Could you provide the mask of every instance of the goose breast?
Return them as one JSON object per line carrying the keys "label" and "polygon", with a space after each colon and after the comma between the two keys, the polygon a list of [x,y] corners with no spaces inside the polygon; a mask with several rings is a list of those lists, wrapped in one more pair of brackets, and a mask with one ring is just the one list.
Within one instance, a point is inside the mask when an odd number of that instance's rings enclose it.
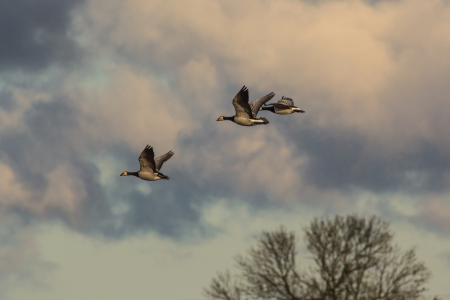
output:
{"label": "goose breast", "polygon": [[144,180],[150,181],[154,181],[157,180],[157,174],[156,174],[152,172],[145,172],[139,171],[138,173],[138,177]]}
{"label": "goose breast", "polygon": [[235,123],[236,123],[243,126],[252,126],[253,124],[253,123],[249,118],[239,117],[234,117],[234,119]]}

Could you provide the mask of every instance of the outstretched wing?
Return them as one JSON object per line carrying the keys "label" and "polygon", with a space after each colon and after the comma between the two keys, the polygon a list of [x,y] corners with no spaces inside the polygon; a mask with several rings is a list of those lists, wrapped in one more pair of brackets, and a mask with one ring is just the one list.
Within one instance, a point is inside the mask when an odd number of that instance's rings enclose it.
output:
{"label": "outstretched wing", "polygon": [[150,172],[151,171],[155,173],[156,171],[153,147],[147,145],[145,149],[142,152],[139,158],[140,166],[140,171],[146,172]]}
{"label": "outstretched wing", "polygon": [[156,167],[156,171],[159,171],[161,168],[164,162],[171,158],[174,154],[174,152],[172,151],[170,151],[165,154],[156,158],[155,161]]}
{"label": "outstretched wing", "polygon": [[252,118],[252,111],[248,102],[249,102],[249,97],[248,90],[244,85],[243,87],[237,94],[234,98],[232,102],[236,112],[236,117]]}
{"label": "outstretched wing", "polygon": [[258,112],[261,106],[273,98],[276,95],[272,92],[267,95],[253,101],[249,104],[252,111],[252,114],[253,118],[256,118]]}
{"label": "outstretched wing", "polygon": [[289,107],[295,106],[294,105],[293,99],[289,98],[283,96],[282,99],[280,99],[277,103],[288,106]]}

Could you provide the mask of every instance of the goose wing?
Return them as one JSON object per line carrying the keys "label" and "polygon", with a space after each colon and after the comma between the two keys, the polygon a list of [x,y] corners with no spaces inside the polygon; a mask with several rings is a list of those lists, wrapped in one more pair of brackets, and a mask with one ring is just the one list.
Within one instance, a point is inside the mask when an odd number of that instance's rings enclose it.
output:
{"label": "goose wing", "polygon": [[141,152],[141,154],[139,158],[140,167],[140,171],[146,172],[150,172],[151,170],[154,174],[156,171],[153,147],[147,145],[145,149]]}
{"label": "goose wing", "polygon": [[241,117],[248,118],[248,119],[252,118],[252,111],[249,104],[249,95],[248,90],[244,85],[243,87],[237,94],[234,98],[232,102],[236,112],[236,117]]}
{"label": "goose wing", "polygon": [[283,95],[282,99],[281,99],[276,103],[284,105],[288,107],[290,107],[294,106],[294,103],[292,99],[290,98],[284,97]]}
{"label": "goose wing", "polygon": [[174,155],[173,151],[170,151],[165,154],[156,158],[155,161],[156,167],[156,171],[159,171],[161,168],[164,162],[168,160]]}
{"label": "goose wing", "polygon": [[271,103],[273,104],[269,104],[272,105],[276,108],[281,110],[288,109],[291,107],[283,103]]}
{"label": "goose wing", "polygon": [[273,98],[276,95],[272,92],[267,95],[253,101],[249,104],[252,111],[252,116],[255,118],[261,106]]}

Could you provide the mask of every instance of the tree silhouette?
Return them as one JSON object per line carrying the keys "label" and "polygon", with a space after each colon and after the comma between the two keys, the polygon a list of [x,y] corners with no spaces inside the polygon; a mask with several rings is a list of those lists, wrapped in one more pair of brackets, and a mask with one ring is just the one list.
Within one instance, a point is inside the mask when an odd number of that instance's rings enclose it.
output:
{"label": "tree silhouette", "polygon": [[233,282],[229,273],[220,273],[205,290],[205,294],[209,299],[234,300],[256,299],[261,300],[376,300],[380,299],[395,300],[418,299],[425,290],[424,285],[430,277],[430,273],[423,262],[418,262],[414,248],[404,252],[397,246],[393,244],[393,235],[389,228],[389,224],[375,217],[366,220],[355,215],[350,215],[345,217],[337,216],[333,219],[320,220],[316,219],[308,227],[304,228],[306,247],[311,256],[313,266],[307,271],[300,272],[296,263],[296,246],[297,238],[293,232],[287,232],[284,226],[272,232],[263,231],[256,239],[256,245],[250,248],[246,256],[238,255],[235,259],[240,273]]}

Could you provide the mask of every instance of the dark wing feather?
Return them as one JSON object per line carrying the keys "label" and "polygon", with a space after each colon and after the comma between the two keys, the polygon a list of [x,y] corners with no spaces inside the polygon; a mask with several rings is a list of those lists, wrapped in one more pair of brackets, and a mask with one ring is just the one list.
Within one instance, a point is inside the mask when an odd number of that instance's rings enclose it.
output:
{"label": "dark wing feather", "polygon": [[279,103],[274,103],[270,104],[272,105],[276,108],[282,110],[291,108],[290,107],[290,106],[283,104],[285,103],[280,103],[280,101],[277,102]]}
{"label": "dark wing feather", "polygon": [[174,154],[173,151],[170,151],[165,154],[156,158],[155,160],[156,166],[156,171],[159,171],[161,168],[164,162],[171,158]]}
{"label": "dark wing feather", "polygon": [[284,97],[283,95],[282,99],[279,100],[278,103],[284,105],[289,106],[287,107],[292,107],[294,104],[293,100],[290,98]]}
{"label": "dark wing feather", "polygon": [[253,118],[256,118],[258,112],[261,106],[273,98],[276,95],[272,92],[267,95],[253,101],[249,104],[251,108]]}
{"label": "dark wing feather", "polygon": [[248,102],[249,102],[249,96],[248,89],[244,86],[237,94],[234,98],[232,102],[236,112],[236,117],[241,117],[248,118],[248,119],[252,118],[252,111]]}
{"label": "dark wing feather", "polygon": [[153,147],[147,145],[145,149],[142,152],[139,158],[140,166],[140,171],[146,172],[150,172],[151,171],[155,173],[156,171]]}

